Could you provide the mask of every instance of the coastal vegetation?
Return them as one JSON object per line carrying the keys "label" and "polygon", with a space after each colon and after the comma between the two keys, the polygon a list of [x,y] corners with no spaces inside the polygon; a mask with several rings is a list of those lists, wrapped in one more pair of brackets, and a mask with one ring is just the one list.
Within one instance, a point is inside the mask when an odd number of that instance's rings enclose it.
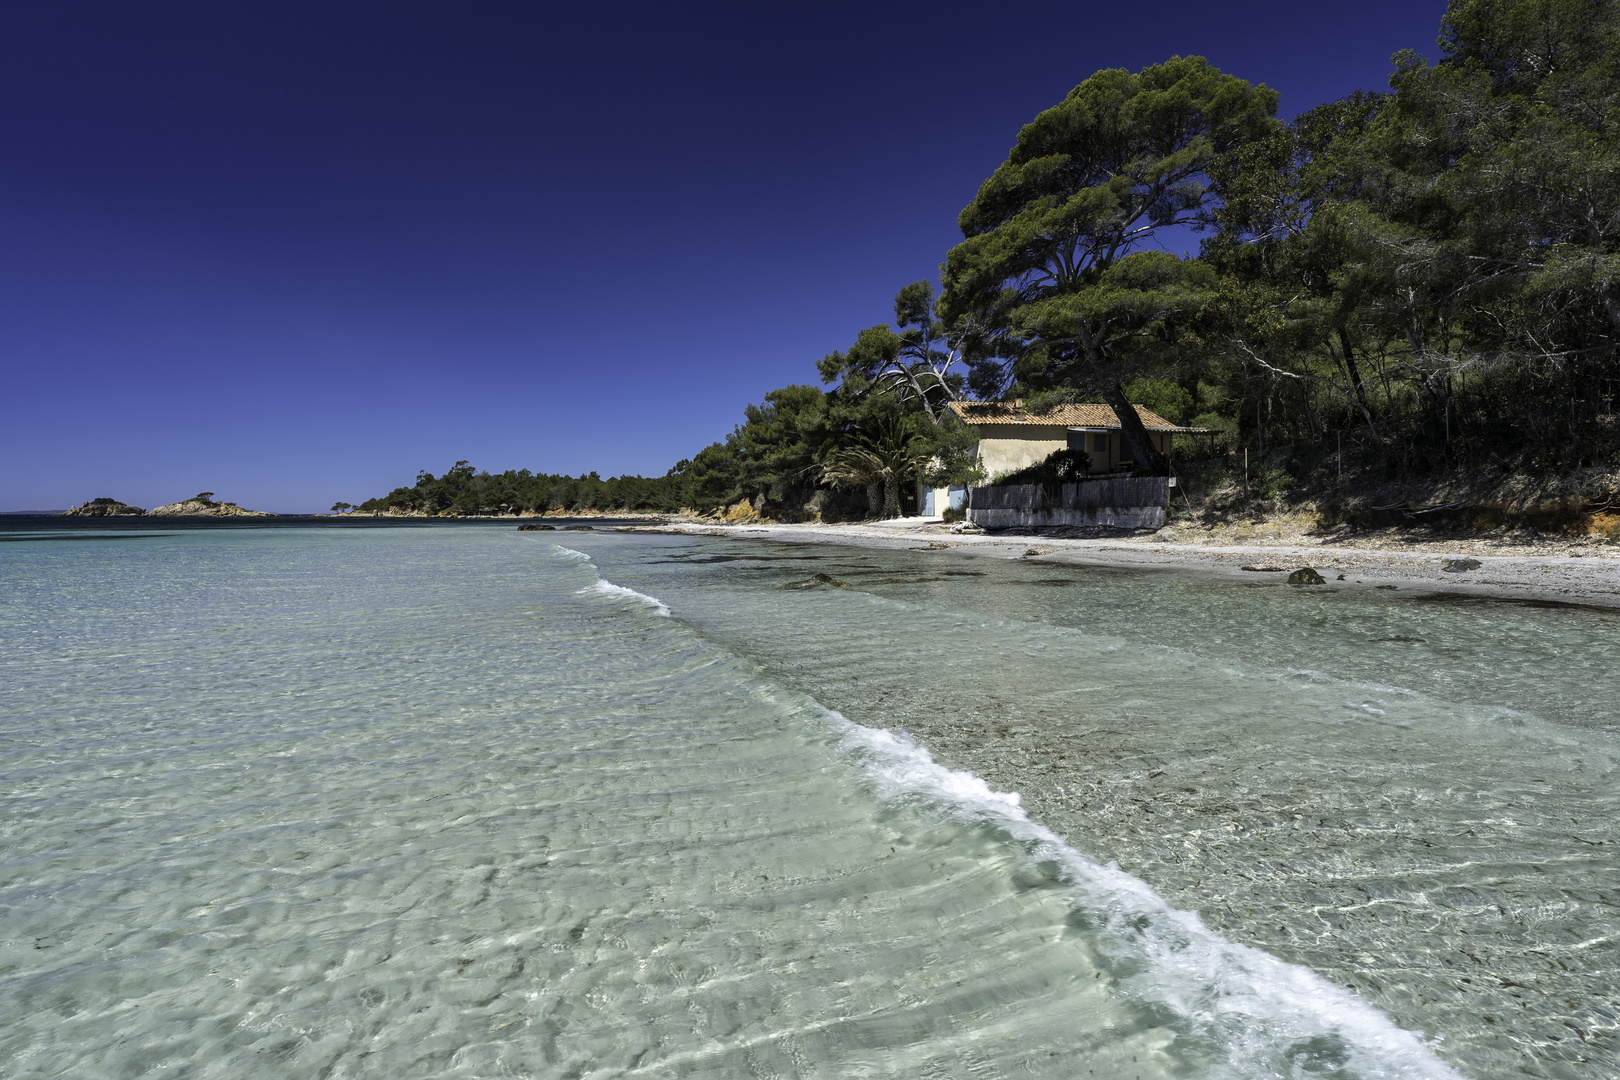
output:
{"label": "coastal vegetation", "polygon": [[[454,514],[600,508],[705,510],[744,501],[779,514],[900,512],[911,479],[940,484],[976,481],[973,435],[943,406],[952,401],[1021,398],[1031,410],[1097,400],[1113,406],[1140,470],[1161,476],[1175,468],[1210,489],[1239,483],[1244,497],[1486,476],[1536,479],[1604,471],[1620,462],[1620,4],[1615,0],[1452,0],[1441,22],[1438,60],[1397,53],[1387,92],[1360,91],[1281,121],[1275,93],[1189,55],[1139,70],[1100,70],[1033,119],[957,220],[964,239],[945,255],[940,283],[911,282],[895,296],[892,322],[872,326],[816,364],[821,383],[771,390],[732,433],[657,478],[477,473],[464,463],[360,507]],[[1214,437],[1180,442],[1175,466],[1147,439],[1130,401],[1175,423],[1214,429]]]}
{"label": "coastal vegetation", "polygon": [[664,477],[649,479],[627,476],[603,480],[595,472],[578,477],[532,473],[525,469],[493,474],[477,470],[466,461],[458,461],[440,477],[423,470],[413,486],[397,488],[384,496],[365,501],[353,509],[363,513],[387,512],[453,516],[468,515],[542,513],[553,510],[583,511],[621,509],[636,511],[673,511],[684,505],[684,474],[689,463],[683,462]]}

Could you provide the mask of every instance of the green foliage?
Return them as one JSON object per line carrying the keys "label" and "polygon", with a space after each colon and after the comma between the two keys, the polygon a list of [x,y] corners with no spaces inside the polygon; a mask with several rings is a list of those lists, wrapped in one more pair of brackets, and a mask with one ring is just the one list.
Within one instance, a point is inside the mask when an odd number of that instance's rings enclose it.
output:
{"label": "green foliage", "polygon": [[918,476],[928,468],[937,442],[930,424],[919,414],[906,415],[896,412],[883,417],[855,435],[852,441],[830,450],[822,466],[821,478],[830,484],[853,483],[871,490],[882,486],[881,517],[897,516],[900,508],[900,485],[907,478]]}
{"label": "green foliage", "polygon": [[822,391],[811,385],[793,385],[768,392],[762,405],[745,406],[745,422],[735,433],[734,440],[739,459],[738,483],[750,494],[762,494],[779,499],[791,499],[795,494],[813,489],[818,461],[831,435],[830,405]]}
{"label": "green foliage", "polygon": [[711,509],[735,501],[742,493],[741,477],[742,464],[740,455],[729,441],[714,443],[700,451],[690,462],[682,461],[673,470],[682,478],[682,505],[700,509]]}
{"label": "green foliage", "polygon": [[[1452,0],[1442,23],[1438,64],[1400,54],[1387,93],[1360,92],[1306,111],[1285,126],[1270,120],[1272,95],[1188,57],[1137,72],[1100,71],[1024,128],[1013,150],[958,220],[965,238],[947,257],[941,316],[981,323],[983,345],[970,355],[969,385],[979,396],[1058,401],[1099,393],[1112,405],[1140,402],[1172,420],[1221,429],[1220,447],[1348,444],[1359,458],[1400,472],[1493,463],[1549,469],[1615,462],[1620,374],[1620,4],[1613,0]],[[1138,248],[1155,230],[1175,222],[1207,230],[1200,257],[1188,261]],[[1182,454],[1211,441],[1177,439]]]}
{"label": "green foliage", "polygon": [[1133,359],[1151,343],[1173,335],[1174,324],[1195,308],[1211,277],[1205,267],[1162,252],[1134,252],[1159,229],[1203,221],[1212,170],[1225,155],[1274,129],[1275,93],[1219,72],[1200,57],[1176,57],[1133,74],[1120,69],[1097,72],[1023,128],[1012,151],[958,218],[965,239],[947,254],[940,314],[950,323],[978,320],[986,329],[986,345],[972,360],[971,386],[985,396],[1063,386],[1082,388],[1116,380],[1115,365]]}
{"label": "green foliage", "polygon": [[397,511],[453,516],[470,515],[493,515],[593,509],[667,512],[681,508],[686,481],[679,466],[664,477],[652,479],[633,476],[613,477],[603,481],[595,472],[579,476],[532,474],[526,469],[493,474],[476,470],[467,461],[459,461],[440,478],[423,470],[412,487],[397,488],[384,497],[368,500],[354,509],[370,512]]}
{"label": "green foliage", "polygon": [[824,383],[837,383],[846,400],[876,391],[890,394],[901,408],[919,409],[935,422],[942,418],[945,404],[962,398],[963,376],[954,369],[963,358],[962,343],[934,313],[933,284],[925,280],[905,285],[894,298],[895,330],[881,324],[861,331],[850,351],[829,353],[816,365]]}
{"label": "green foliage", "polygon": [[1541,470],[1613,462],[1616,450],[1603,437],[1620,383],[1620,6],[1612,0],[1453,0],[1442,23],[1440,63],[1430,66],[1411,53],[1397,56],[1390,95],[1359,94],[1312,110],[1222,163],[1221,182],[1227,196],[1203,256],[1224,275],[1220,304],[1207,305],[1200,324],[1202,364],[1222,382],[1247,439],[1323,441],[1335,429],[1399,470],[1521,461]]}
{"label": "green foliage", "polygon": [[1188,427],[1194,405],[1193,394],[1184,386],[1162,379],[1144,377],[1125,384],[1124,391],[1133,404],[1141,405],[1174,424]]}
{"label": "green foliage", "polygon": [[984,184],[958,220],[965,239],[947,254],[940,315],[971,339],[969,386],[981,396],[1027,396],[1059,390],[1100,395],[1121,417],[1131,456],[1158,474],[1170,468],[1133,413],[1120,380],[1172,366],[1184,336],[1218,282],[1213,266],[1160,251],[1136,251],[1166,227],[1208,224],[1229,157],[1276,132],[1276,93],[1220,72],[1201,57],[1176,57],[1136,73],[1113,69],[1096,73],[1024,127],[1007,159]]}

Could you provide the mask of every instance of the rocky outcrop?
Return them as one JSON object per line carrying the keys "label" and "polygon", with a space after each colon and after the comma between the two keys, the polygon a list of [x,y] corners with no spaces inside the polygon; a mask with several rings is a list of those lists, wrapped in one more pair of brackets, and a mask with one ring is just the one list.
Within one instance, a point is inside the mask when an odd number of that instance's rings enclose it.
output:
{"label": "rocky outcrop", "polygon": [[555,527],[548,524],[529,522],[518,526],[518,531],[554,531]]}
{"label": "rocky outcrop", "polygon": [[103,497],[94,499],[82,504],[75,506],[58,516],[100,517],[107,516],[140,516],[147,513],[144,509],[110,498]]}
{"label": "rocky outcrop", "polygon": [[823,585],[841,588],[847,588],[852,587],[846,582],[832,577],[824,573],[818,573],[802,581],[787,583],[778,588],[785,590],[797,590],[817,587]]}
{"label": "rocky outcrop", "polygon": [[217,502],[204,496],[198,496],[190,499],[157,507],[148,512],[148,516],[225,517],[262,517],[277,516],[268,512],[247,510],[229,502]]}

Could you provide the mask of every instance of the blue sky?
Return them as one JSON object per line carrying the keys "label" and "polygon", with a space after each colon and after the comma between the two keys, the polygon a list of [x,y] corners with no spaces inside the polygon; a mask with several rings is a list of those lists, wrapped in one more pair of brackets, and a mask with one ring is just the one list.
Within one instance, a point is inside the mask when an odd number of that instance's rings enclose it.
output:
{"label": "blue sky", "polygon": [[1385,88],[1391,53],[1407,47],[1431,56],[1444,2],[929,5],[557,5],[497,2],[145,3],[12,0],[0,10],[0,401],[0,509],[54,509],[105,494],[149,507],[206,489],[250,507],[296,513],[370,497],[462,458],[492,470],[658,474],[726,433],[767,389],[815,379],[814,360],[889,316],[899,286],[937,273],[961,208],[1006,154],[1020,126],[1094,71],[1201,53],[1223,70],[1279,90],[1284,117],[1359,88]]}

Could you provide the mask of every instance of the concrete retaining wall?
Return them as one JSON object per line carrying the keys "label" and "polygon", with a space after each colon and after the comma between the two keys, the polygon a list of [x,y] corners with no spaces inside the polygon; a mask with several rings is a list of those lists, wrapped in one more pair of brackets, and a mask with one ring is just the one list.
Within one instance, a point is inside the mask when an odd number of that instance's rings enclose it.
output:
{"label": "concrete retaining wall", "polygon": [[1119,478],[1064,484],[1052,492],[1039,485],[1008,485],[973,488],[969,494],[968,518],[984,528],[1063,526],[1160,529],[1165,523],[1169,489],[1167,478]]}

